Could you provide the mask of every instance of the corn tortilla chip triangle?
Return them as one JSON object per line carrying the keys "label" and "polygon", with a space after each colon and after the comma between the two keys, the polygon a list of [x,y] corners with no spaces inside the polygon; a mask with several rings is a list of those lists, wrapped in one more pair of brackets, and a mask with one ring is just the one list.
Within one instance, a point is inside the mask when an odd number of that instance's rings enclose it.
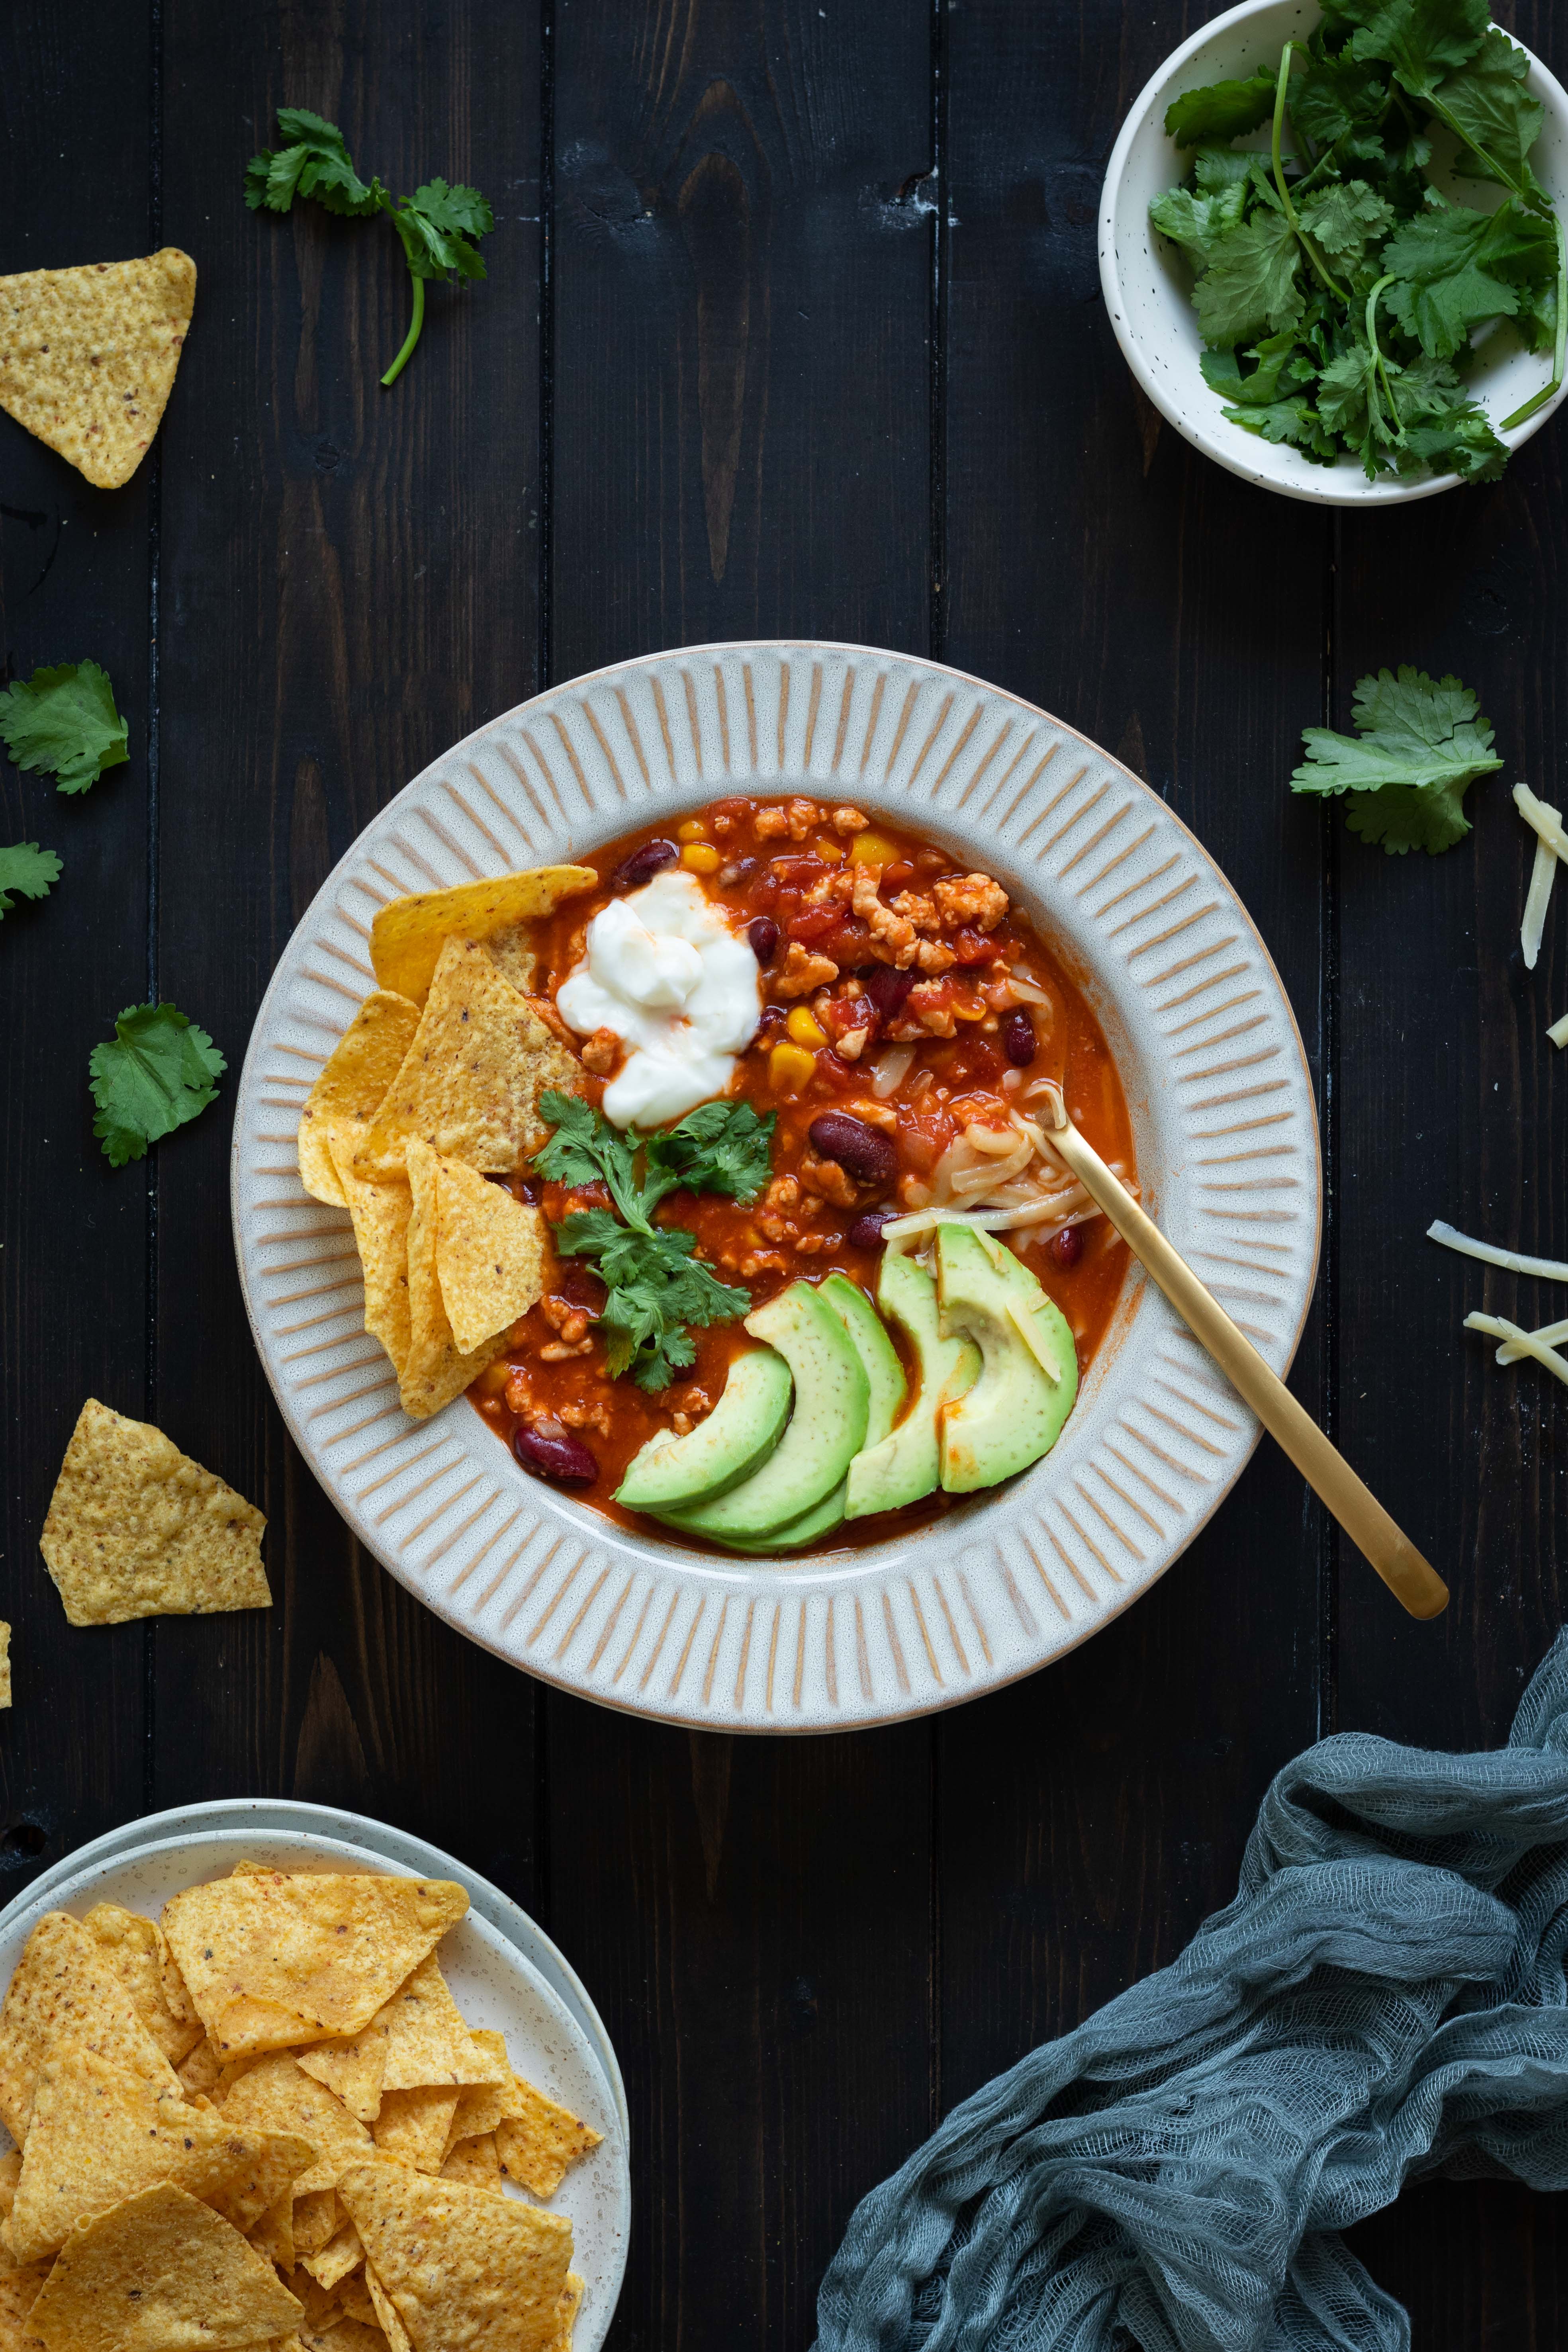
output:
{"label": "corn tortilla chip triangle", "polygon": [[380,1181],[366,1179],[353,1169],[354,1139],[364,1130],[333,1128],[327,1136],[329,1153],[350,1210],[363,1278],[365,1331],[379,1340],[400,1376],[408,1353],[410,1329],[407,1269],[407,1234],[412,1207],[411,1190],[403,1170]]}
{"label": "corn tortilla chip triangle", "polygon": [[28,2263],[58,2250],[73,2224],[160,2180],[172,2180],[247,2231],[313,2161],[312,2143],[299,2135],[243,2130],[216,2110],[194,2108],[175,2088],[160,2090],[66,2038],[54,2039],[39,2069],[16,2198],[2,2234],[15,2260]]}
{"label": "corn tortilla chip triangle", "polygon": [[132,478],[159,426],[174,379],[194,306],[196,269],[188,255],[167,247],[142,259],[18,274],[0,278],[0,404],[29,432],[64,457],[97,488],[119,488]]}
{"label": "corn tortilla chip triangle", "polygon": [[164,2182],[141,2192],[73,2229],[29,2315],[29,2326],[52,2352],[223,2352],[289,2334],[301,2316],[301,2305],[282,2284],[273,2269],[228,2222],[179,2188]]}
{"label": "corn tortilla chip triangle", "polygon": [[362,2258],[362,2266],[340,2283],[336,2291],[337,2300],[350,2321],[357,2320],[366,2326],[379,2329],[380,2325],[371,2295]]}
{"label": "corn tortilla chip triangle", "polygon": [[384,2092],[374,2131],[376,2149],[390,2160],[432,2175],[440,2171],[458,2095],[458,2090],[433,2087]]}
{"label": "corn tortilla chip triangle", "polygon": [[498,2148],[503,2171],[532,2194],[545,2199],[553,2195],[570,2167],[601,2142],[602,2135],[521,2078],[513,2075],[506,2098],[506,2117],[496,2126]]}
{"label": "corn tortilla chip triangle", "polygon": [[367,2260],[364,2271],[365,2283],[374,2313],[391,2352],[414,2352],[406,2326],[385,2288]]}
{"label": "corn tortilla chip triangle", "polygon": [[33,1929],[0,2008],[0,2116],[16,2141],[25,2140],[38,2070],[53,2035],[67,2032],[98,2054],[160,2088],[180,2088],[168,2061],[105,1961],[93,1936],[82,1923],[62,1912],[47,1912]]}
{"label": "corn tortilla chip triangle", "polygon": [[304,2074],[290,2053],[284,2051],[269,2054],[250,2066],[228,2093],[219,2112],[225,2124],[297,2134],[308,2141],[314,2152],[311,2162],[291,2182],[295,2205],[317,2192],[332,2189],[342,2168],[367,2159],[373,2151],[369,2134],[329,2089]]}
{"label": "corn tortilla chip triangle", "polygon": [[336,2317],[329,2314],[327,2326],[320,2331],[312,2329],[308,2322],[300,2328],[299,2341],[302,2352],[388,2352],[386,2337],[374,2320],[368,2324],[353,2314]]}
{"label": "corn tortilla chip triangle", "polygon": [[400,1171],[411,1135],[483,1172],[509,1173],[522,1168],[547,1132],[536,1108],[539,1092],[554,1087],[573,1093],[582,1087],[582,1066],[520,992],[500,976],[481,947],[449,938],[443,946],[417,1030],[391,1088],[354,1159],[357,1171],[370,1177]]}
{"label": "corn tortilla chip triangle", "polygon": [[480,944],[515,933],[517,927],[548,914],[564,898],[593,886],[598,878],[591,867],[566,866],[513,873],[433,892],[405,896],[382,908],[374,919],[371,937],[371,958],[379,986],[423,1003],[431,984],[442,948],[448,937]]}
{"label": "corn tortilla chip triangle", "polygon": [[161,1928],[152,1920],[112,1903],[101,1903],[89,1908],[83,1922],[97,1944],[102,1957],[175,2071],[205,2037]]}
{"label": "corn tortilla chip triangle", "polygon": [[302,2266],[304,2259],[327,2246],[343,2224],[342,2210],[333,2189],[313,2190],[296,2200],[290,2219],[296,2259]]}
{"label": "corn tortilla chip triangle", "polygon": [[223,2071],[222,2061],[205,2034],[175,2069],[179,2080],[188,2097],[213,2095]]}
{"label": "corn tortilla chip triangle", "polygon": [[305,2072],[333,2092],[358,2120],[372,2124],[379,2111],[390,2022],[389,2010],[384,2008],[358,2035],[343,2041],[321,2042],[297,2053],[298,2062]]}
{"label": "corn tortilla chip triangle", "polygon": [[306,2257],[303,2265],[323,2289],[332,2292],[342,2279],[360,2267],[363,2259],[363,2247],[352,2222],[345,2222],[320,2251]]}
{"label": "corn tortilla chip triangle", "polygon": [[369,1875],[273,1873],[229,1878],[190,1888],[171,1899],[163,1915],[164,1932],[208,2035],[225,2059],[357,2032],[468,1908],[467,1893],[454,1883]]}
{"label": "corn tortilla chip triangle", "polygon": [[504,2193],[494,2130],[483,2134],[460,2137],[449,2146],[441,2168],[442,2178],[500,2195]]}
{"label": "corn tortilla chip triangle", "polygon": [[331,1131],[349,1129],[353,1149],[384,1098],[403,1062],[418,1024],[419,1008],[405,996],[380,988],[365,998],[310,1091],[301,1112],[297,1142],[300,1176],[307,1191],[328,1205],[349,1206],[331,1150]]}
{"label": "corn tortilla chip triangle", "polygon": [[363,2122],[374,2122],[384,2090],[510,2081],[503,2045],[500,2058],[489,2045],[494,2038],[471,2034],[447,1988],[434,1951],[414,1971],[360,2034],[343,2042],[319,2044],[299,2053],[300,2066],[334,2092]]}
{"label": "corn tortilla chip triangle", "polygon": [[570,2352],[572,2331],[583,2297],[586,2282],[577,2273],[568,2273],[558,2308],[556,2336],[551,2352]]}
{"label": "corn tortilla chip triangle", "polygon": [[556,2337],[560,2300],[570,2268],[573,2239],[570,2222],[521,2202],[392,2166],[353,2168],[339,2184],[339,2193],[365,2245],[367,2285],[382,2288],[405,2328],[415,2352],[447,2352],[455,2345],[469,2352],[546,2352]]}
{"label": "corn tortilla chip triangle", "polygon": [[520,1319],[544,1292],[550,1262],[547,1224],[541,1210],[517,1201],[504,1187],[491,1182],[459,1160],[438,1160],[435,1248],[436,1271],[455,1344],[462,1353],[476,1350]]}
{"label": "corn tortilla chip triangle", "polygon": [[89,1398],[82,1409],[66,1453],[40,1540],[44,1557],[73,1626],[114,1623],[161,1613],[206,1613],[270,1606],[271,1596],[259,1554],[266,1517],[217,1477],[184,1454],[154,1426],[128,1419]]}
{"label": "corn tortilla chip triangle", "polygon": [[282,2272],[293,2269],[296,2259],[292,2226],[293,2198],[290,2188],[262,2214],[247,2233],[250,2243]]}
{"label": "corn tortilla chip triangle", "polygon": [[431,1417],[463,1392],[495,1357],[503,1343],[500,1335],[467,1355],[457,1349],[444,1304],[436,1268],[439,1162],[437,1154],[418,1138],[407,1139],[406,1165],[413,1202],[407,1234],[407,1271],[410,1325],[409,1350],[399,1378],[403,1411],[415,1419]]}

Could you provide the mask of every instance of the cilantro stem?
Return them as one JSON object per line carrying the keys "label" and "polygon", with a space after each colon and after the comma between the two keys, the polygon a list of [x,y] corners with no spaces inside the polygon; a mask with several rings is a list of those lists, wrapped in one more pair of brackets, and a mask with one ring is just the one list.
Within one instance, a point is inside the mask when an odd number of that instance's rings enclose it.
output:
{"label": "cilantro stem", "polygon": [[413,276],[413,305],[411,323],[404,343],[391,365],[380,381],[384,388],[390,387],[402,372],[418,341],[423,328],[425,310],[425,280],[420,276]]}
{"label": "cilantro stem", "polygon": [[1271,153],[1273,175],[1288,223],[1323,287],[1341,303],[1348,307],[1349,298],[1330,274],[1300,222],[1286,184],[1281,156],[1281,137],[1295,43],[1287,41],[1283,50],[1279,72],[1272,125]]}
{"label": "cilantro stem", "polygon": [[1568,352],[1568,243],[1562,216],[1553,212],[1557,247],[1556,321],[1552,373],[1548,383],[1504,421],[1500,429],[1506,432],[1526,422],[1554,395],[1563,382],[1565,356]]}
{"label": "cilantro stem", "polygon": [[[1368,296],[1365,311],[1366,333],[1374,362],[1376,376],[1381,381],[1388,409],[1390,425],[1394,439],[1403,442],[1405,436],[1377,334],[1375,318],[1377,302],[1384,289],[1395,281],[1392,274],[1380,278],[1373,287]],[[1375,415],[1376,404],[1373,389],[1369,384],[1369,406]]]}

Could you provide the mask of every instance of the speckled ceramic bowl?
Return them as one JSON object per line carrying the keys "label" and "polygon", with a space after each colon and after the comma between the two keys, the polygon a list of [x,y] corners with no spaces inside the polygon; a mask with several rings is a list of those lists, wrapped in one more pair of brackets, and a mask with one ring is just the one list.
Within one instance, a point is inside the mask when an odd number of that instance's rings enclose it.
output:
{"label": "speckled ceramic bowl", "polygon": [[394,1860],[383,1851],[383,1827],[349,1813],[332,1816],[338,1833],[296,1825],[291,1816],[327,1818],[321,1809],[265,1800],[257,1805],[196,1807],[149,1816],[67,1857],[0,1914],[0,1987],[8,1981],[33,1927],[44,1911],[63,1909],[79,1917],[95,1903],[107,1900],[153,1917],[174,1894],[203,1880],[227,1875],[241,1857],[286,1870],[412,1871],[472,1886],[472,1908],[440,1944],[442,1970],[468,2021],[504,2033],[514,2067],[601,2131],[604,2142],[570,2171],[547,2210],[565,2215],[574,2225],[574,2266],[584,2280],[584,2295],[574,2333],[574,2352],[598,2352],[613,2317],[624,2273],[630,2220],[629,2165],[618,2073],[605,2036],[601,2052],[581,2017],[519,1945],[541,1933],[530,1921],[518,1940],[495,1923],[516,1908],[439,1850],[396,1832],[401,1850]]}
{"label": "speckled ceramic bowl", "polygon": [[233,1212],[238,1263],[258,1350],[290,1432],[362,1543],[447,1621],[529,1671],[611,1706],[721,1730],[807,1731],[887,1721],[950,1705],[1033,1671],[1104,1625],[1164,1572],[1222,1499],[1257,1443],[1257,1423],[1136,1269],[1057,1447],[1025,1475],[903,1537],[803,1559],[707,1557],[614,1525],[567,1493],[525,1475],[463,1398],[426,1423],[404,1418],[389,1361],[363,1328],[363,1292],[347,1215],[312,1201],[299,1180],[294,1140],[304,1092],[372,982],[367,933],[377,907],[398,893],[565,859],[652,819],[673,819],[738,790],[847,797],[924,832],[1005,883],[1073,962],[1118,1060],[1131,1112],[1144,1201],[1278,1370],[1289,1365],[1316,1274],[1321,1184],[1313,1097],[1298,1030],[1270,959],[1237,898],[1192,835],[1145,785],[1070,727],[970,677],[902,655],[808,641],[706,646],[648,657],[573,681],[489,723],[433,764],[374,820],[323,886],[288,947],[258,1013],[239,1087],[234,1134]]}
{"label": "speckled ceramic bowl", "polygon": [[[1273,446],[1224,418],[1222,401],[1204,381],[1198,366],[1204,347],[1191,298],[1192,270],[1178,248],[1154,232],[1148,216],[1152,200],[1184,179],[1190,159],[1167,135],[1163,124],[1168,104],[1185,89],[1278,67],[1286,40],[1305,37],[1322,18],[1317,0],[1245,0],[1196,31],[1167,58],[1135,100],[1113,148],[1102,189],[1098,241],[1102,290],[1113,331],[1138,383],[1164,417],[1191,443],[1243,479],[1301,500],[1334,506],[1386,506],[1427,498],[1459,486],[1454,474],[1368,481],[1354,458],[1324,468],[1287,445]],[[1494,421],[1511,414],[1549,379],[1547,357],[1529,354],[1507,330],[1492,332],[1481,347],[1472,379],[1475,394]],[[1530,51],[1530,89],[1544,107],[1544,125],[1531,162],[1558,204],[1568,203],[1568,93]],[[1568,394],[1567,383],[1532,418],[1501,437],[1511,451],[1538,433]],[[1455,183],[1456,200],[1486,210],[1501,201],[1502,190]],[[1263,132],[1243,144],[1268,145]]]}

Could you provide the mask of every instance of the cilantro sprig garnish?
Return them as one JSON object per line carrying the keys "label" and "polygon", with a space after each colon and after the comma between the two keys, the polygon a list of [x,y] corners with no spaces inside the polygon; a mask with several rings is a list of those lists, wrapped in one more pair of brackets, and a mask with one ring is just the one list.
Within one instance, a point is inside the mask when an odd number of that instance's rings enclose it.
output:
{"label": "cilantro sprig garnish", "polygon": [[21,843],[0,848],[0,919],[12,909],[15,903],[12,892],[35,901],[47,896],[62,871],[61,861],[54,852],[40,849],[37,843]]}
{"label": "cilantro sprig garnish", "polygon": [[197,1117],[216,1098],[216,1080],[226,1067],[226,1058],[208,1034],[169,1003],[130,1006],[117,1017],[115,1039],[96,1045],[89,1055],[90,1090],[99,1108],[92,1129],[112,1167],[143,1157],[150,1144]]}
{"label": "cilantro sprig garnish", "polygon": [[[1488,18],[1487,0],[1334,0],[1308,40],[1287,43],[1278,70],[1184,91],[1166,111],[1166,131],[1194,155],[1189,183],[1153,200],[1152,225],[1184,248],[1197,273],[1193,297],[1206,346],[1202,370],[1231,422],[1325,464],[1353,453],[1369,478],[1431,470],[1490,480],[1501,472],[1508,451],[1465,382],[1473,332],[1504,320],[1531,352],[1551,352],[1551,379],[1499,429],[1523,425],[1562,385],[1568,346],[1568,247],[1563,225],[1529,162],[1544,118],[1528,86],[1529,59]],[[1490,214],[1451,202],[1426,178],[1436,125],[1458,142],[1455,175],[1502,187],[1504,201]],[[1231,142],[1269,124],[1270,153],[1239,152]]]}
{"label": "cilantro sprig garnish", "polygon": [[680,1189],[718,1192],[748,1203],[768,1181],[774,1114],[760,1118],[749,1104],[720,1101],[703,1105],[671,1128],[641,1136],[634,1128],[623,1133],[590,1106],[575,1097],[550,1090],[540,1097],[540,1110],[556,1131],[534,1159],[538,1174],[573,1187],[604,1182],[619,1214],[598,1207],[572,1212],[554,1231],[561,1253],[594,1258],[608,1293],[597,1318],[606,1339],[606,1365],[613,1378],[627,1372],[647,1391],[660,1391],[696,1359],[690,1328],[739,1318],[752,1306],[747,1290],[722,1283],[695,1255],[696,1236],[681,1228],[654,1225],[653,1212],[668,1192]]}
{"label": "cilantro sprig garnish", "polygon": [[425,285],[433,278],[455,285],[488,275],[475,242],[494,229],[492,207],[477,189],[436,178],[395,200],[376,176],[367,184],[357,174],[340,129],[306,109],[279,108],[278,119],[281,147],[254,155],[246,172],[245,194],[249,207],[288,214],[297,197],[315,201],[340,217],[366,218],[384,212],[399,236],[413,284],[412,320],[403,346],[381,379],[384,388],[396,381],[419,340],[425,318]]}
{"label": "cilantro sprig garnish", "polygon": [[28,681],[16,680],[0,696],[0,735],[14,762],[24,771],[54,773],[59,792],[77,794],[91,788],[106,770],[128,761],[128,721],[116,711],[110,678],[95,661],[85,661],[36,668]]}
{"label": "cilantro sprig garnish", "polygon": [[1291,776],[1292,791],[1349,797],[1347,824],[1369,843],[1381,843],[1390,855],[1420,848],[1433,855],[1451,846],[1471,830],[1462,808],[1463,794],[1478,777],[1500,768],[1502,761],[1492,751],[1493,733],[1472,692],[1450,675],[1435,683],[1426,672],[1403,665],[1395,675],[1384,669],[1356,683],[1352,706],[1353,737],[1314,727],[1302,731],[1308,759]]}

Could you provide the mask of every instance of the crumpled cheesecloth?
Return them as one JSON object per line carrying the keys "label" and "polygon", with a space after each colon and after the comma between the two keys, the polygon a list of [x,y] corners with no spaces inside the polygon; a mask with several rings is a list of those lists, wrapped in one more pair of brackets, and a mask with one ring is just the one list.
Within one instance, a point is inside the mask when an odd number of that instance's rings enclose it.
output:
{"label": "crumpled cheesecloth", "polygon": [[1281,1770],[1260,1808],[1233,1903],[1204,1924],[1178,1961],[1111,2001],[1071,2033],[1037,2049],[955,2109],[925,2145],[858,2207],[820,2292],[818,2352],[1405,2352],[1409,2323],[1336,2233],[1391,2201],[1409,2177],[1510,2176],[1540,2190],[1568,2187],[1568,1632],[1562,1633],[1529,1687],[1504,1750],[1457,1756],[1401,1747],[1362,1733],[1328,1738]]}

